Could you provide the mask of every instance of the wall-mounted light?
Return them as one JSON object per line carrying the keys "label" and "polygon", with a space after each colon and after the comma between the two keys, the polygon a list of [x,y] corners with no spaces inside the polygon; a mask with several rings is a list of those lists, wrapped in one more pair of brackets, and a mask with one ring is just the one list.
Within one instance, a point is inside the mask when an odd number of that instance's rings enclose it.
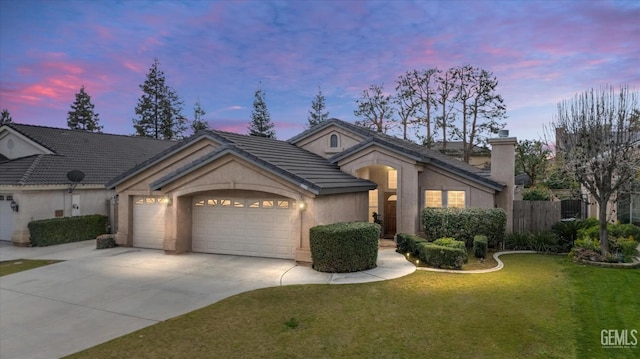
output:
{"label": "wall-mounted light", "polygon": [[167,206],[171,206],[172,204],[172,197],[170,195],[166,195],[164,198],[164,202]]}
{"label": "wall-mounted light", "polygon": [[298,209],[302,212],[306,210],[307,209],[307,205],[306,202],[302,201],[300,201],[298,205]]}
{"label": "wall-mounted light", "polygon": [[16,204],[15,200],[11,200],[10,205],[11,209],[15,212],[18,212],[19,211],[19,207],[17,203]]}

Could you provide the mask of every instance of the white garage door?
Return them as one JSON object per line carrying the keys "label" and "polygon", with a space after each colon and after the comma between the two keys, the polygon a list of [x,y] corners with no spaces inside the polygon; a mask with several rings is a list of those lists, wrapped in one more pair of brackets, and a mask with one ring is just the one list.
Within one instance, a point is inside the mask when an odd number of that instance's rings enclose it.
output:
{"label": "white garage door", "polygon": [[11,241],[11,238],[13,230],[13,211],[11,208],[11,202],[14,196],[5,194],[0,194],[0,240]]}
{"label": "white garage door", "polygon": [[164,216],[166,205],[166,200],[161,197],[134,196],[133,213],[133,247],[162,249],[163,245],[165,229],[164,222]]}
{"label": "white garage door", "polygon": [[293,259],[295,255],[295,251],[299,229],[297,225],[297,217],[296,204],[294,200],[285,199],[204,197],[194,198],[193,208],[192,251],[199,252]]}

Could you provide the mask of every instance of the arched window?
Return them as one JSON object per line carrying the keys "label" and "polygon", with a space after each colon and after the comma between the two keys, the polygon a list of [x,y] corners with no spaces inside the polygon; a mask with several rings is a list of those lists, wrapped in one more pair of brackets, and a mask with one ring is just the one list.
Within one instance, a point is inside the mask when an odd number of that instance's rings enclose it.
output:
{"label": "arched window", "polygon": [[330,137],[330,147],[333,148],[337,148],[338,146],[338,136],[336,134],[332,134]]}

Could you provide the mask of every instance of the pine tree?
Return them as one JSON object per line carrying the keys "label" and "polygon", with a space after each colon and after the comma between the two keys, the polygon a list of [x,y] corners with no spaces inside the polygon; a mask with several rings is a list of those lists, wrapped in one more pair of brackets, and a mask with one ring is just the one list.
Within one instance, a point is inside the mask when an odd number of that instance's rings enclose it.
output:
{"label": "pine tree", "polygon": [[201,106],[199,98],[195,103],[194,110],[194,119],[191,125],[191,127],[194,133],[197,133],[198,131],[207,130],[209,129],[209,125],[203,117],[206,113],[204,109]]}
{"label": "pine tree", "polygon": [[177,94],[174,89],[166,84],[165,75],[159,68],[159,63],[157,58],[156,58],[148,73],[145,82],[139,86],[143,93],[138,102],[134,112],[140,117],[133,119],[134,128],[138,136],[150,137],[169,140],[183,138],[183,133],[187,127],[186,122],[188,121],[181,114],[183,102]]}
{"label": "pine tree", "polygon": [[84,84],[81,88],[79,93],[76,93],[74,102],[71,106],[72,110],[68,112],[67,124],[70,129],[77,130],[82,130],[90,132],[101,132],[103,127],[99,125],[99,114],[94,112],[94,106],[91,102],[91,97],[85,90]]}
{"label": "pine tree", "polygon": [[0,125],[8,124],[13,122],[12,118],[8,110],[9,109],[2,109],[1,115],[0,118]]}
{"label": "pine tree", "polygon": [[249,135],[270,138],[275,138],[274,124],[271,122],[270,115],[265,102],[265,92],[260,87],[254,94],[253,110],[251,116],[251,121],[249,125]]}
{"label": "pine tree", "polygon": [[325,106],[325,98],[320,88],[318,88],[318,92],[315,98],[312,102],[312,110],[309,111],[308,123],[308,127],[312,127],[317,125],[327,120],[328,118],[328,112],[324,112]]}

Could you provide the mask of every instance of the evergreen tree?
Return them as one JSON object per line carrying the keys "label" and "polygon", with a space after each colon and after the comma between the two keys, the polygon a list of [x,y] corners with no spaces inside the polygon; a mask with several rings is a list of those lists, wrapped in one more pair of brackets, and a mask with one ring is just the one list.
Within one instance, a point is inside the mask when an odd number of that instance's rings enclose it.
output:
{"label": "evergreen tree", "polygon": [[157,57],[149,70],[146,80],[139,86],[143,93],[138,102],[134,112],[140,117],[133,119],[133,124],[136,131],[136,135],[169,140],[183,138],[183,133],[187,127],[187,120],[181,114],[183,102],[177,94],[174,89],[166,84],[165,75],[159,68],[159,63]]}
{"label": "evergreen tree", "polygon": [[99,114],[94,112],[94,106],[91,102],[91,97],[85,90],[84,84],[81,88],[79,93],[76,93],[74,102],[71,106],[72,110],[68,112],[67,124],[70,129],[77,130],[82,130],[90,132],[101,132],[103,127],[99,125]]}
{"label": "evergreen tree", "polygon": [[199,98],[195,103],[194,110],[194,119],[191,125],[191,127],[194,133],[203,130],[209,130],[209,125],[204,119],[204,115],[206,114],[205,110],[201,106]]}
{"label": "evergreen tree", "polygon": [[328,119],[328,112],[324,112],[325,108],[325,98],[320,88],[318,88],[318,92],[315,98],[312,102],[312,110],[309,111],[308,123],[308,127],[312,127],[321,123]]}
{"label": "evergreen tree", "polygon": [[251,121],[249,125],[249,135],[270,138],[275,138],[274,124],[271,122],[270,115],[265,102],[265,92],[260,87],[254,94],[253,110],[251,116]]}
{"label": "evergreen tree", "polygon": [[8,109],[2,109],[0,120],[0,125],[12,123],[13,121]]}

